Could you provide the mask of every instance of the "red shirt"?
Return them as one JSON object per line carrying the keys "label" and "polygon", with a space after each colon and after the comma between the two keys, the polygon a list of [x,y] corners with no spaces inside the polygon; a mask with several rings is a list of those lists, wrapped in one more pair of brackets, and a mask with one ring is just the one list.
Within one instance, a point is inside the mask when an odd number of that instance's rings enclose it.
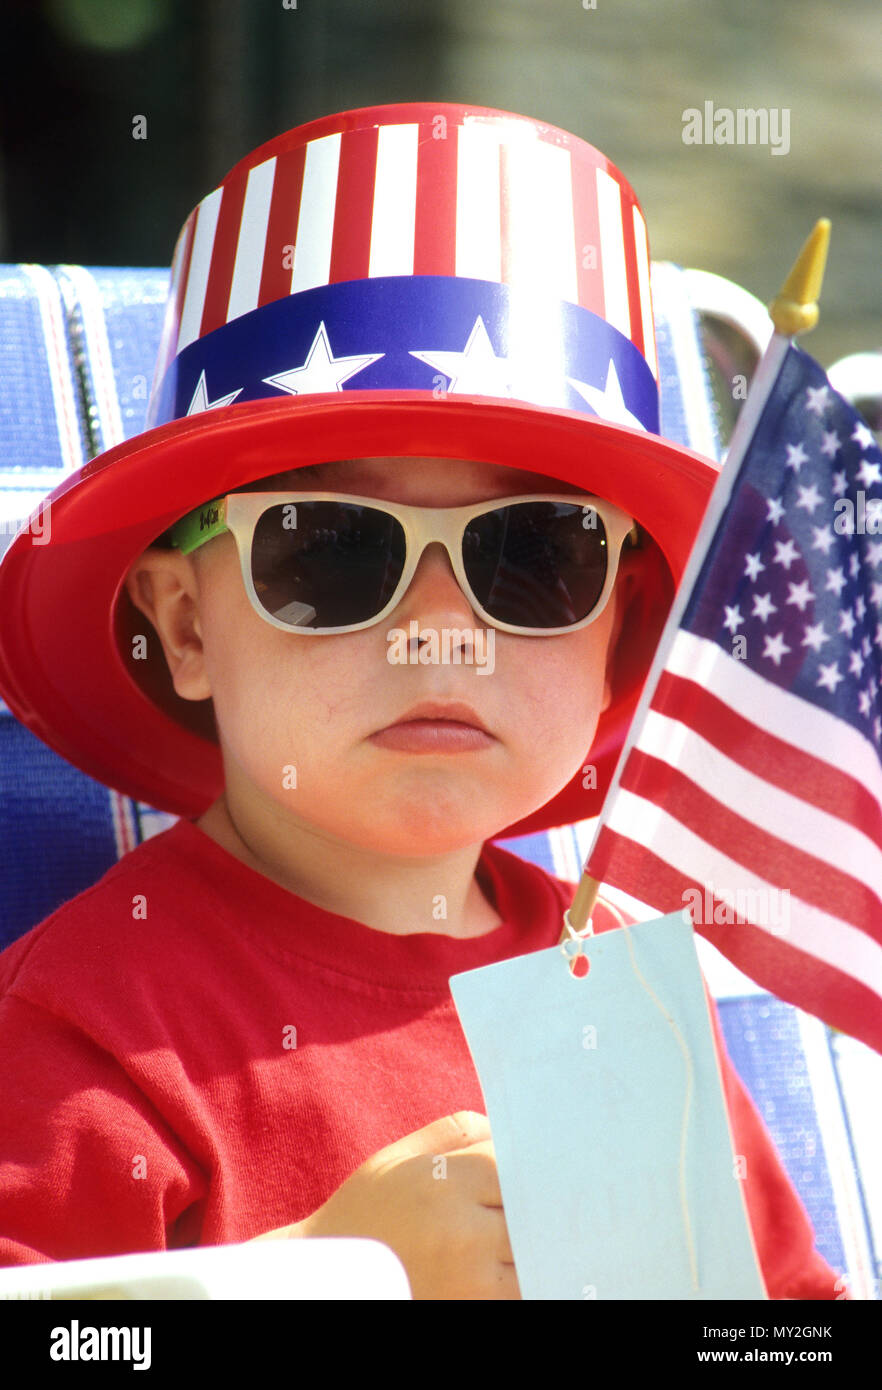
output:
{"label": "red shirt", "polygon": [[[301,1219],[319,1207],[369,1155],[446,1114],[485,1106],[449,990],[449,975],[556,943],[573,888],[494,845],[485,845],[476,873],[504,922],[485,936],[462,940],[431,932],[397,937],[319,909],[241,863],[193,824],[183,820],[126,855],[98,883],[63,906],[0,955],[0,1264],[7,1265],[242,1241]],[[833,1298],[835,1274],[815,1252],[808,1219],[741,1084],[723,1052],[723,1075],[737,1153],[747,1157],[745,1199],[770,1297]],[[616,925],[601,911],[598,928]]]}

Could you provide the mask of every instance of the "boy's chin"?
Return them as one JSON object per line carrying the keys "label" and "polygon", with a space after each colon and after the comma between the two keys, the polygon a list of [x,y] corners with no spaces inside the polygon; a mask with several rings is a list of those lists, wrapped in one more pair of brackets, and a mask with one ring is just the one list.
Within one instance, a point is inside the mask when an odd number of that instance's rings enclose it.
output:
{"label": "boy's chin", "polygon": [[416,858],[453,853],[477,846],[501,833],[535,808],[528,806],[512,808],[508,815],[505,808],[468,806],[443,808],[430,804],[417,808],[409,808],[397,814],[391,812],[376,814],[358,827],[352,826],[347,837],[364,849],[392,857]]}

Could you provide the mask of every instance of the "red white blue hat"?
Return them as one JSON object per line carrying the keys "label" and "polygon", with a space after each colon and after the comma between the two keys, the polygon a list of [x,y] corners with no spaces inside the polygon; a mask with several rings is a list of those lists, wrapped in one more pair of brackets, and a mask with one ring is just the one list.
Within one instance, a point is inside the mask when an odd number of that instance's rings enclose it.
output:
{"label": "red white blue hat", "polygon": [[[420,455],[462,457],[544,473],[605,497],[629,512],[658,543],[662,564],[646,571],[640,622],[629,621],[608,709],[570,784],[546,808],[503,833],[517,833],[596,815],[650,661],[660,621],[683,567],[717,472],[709,461],[659,437],[659,399],[645,220],[631,186],[598,150],[563,130],[511,113],[463,105],[416,103],[362,109],[326,117],[283,134],[244,158],[191,214],[178,238],[146,432],[95,458],[51,493],[51,541],[37,547],[19,535],[0,564],[0,603],[7,626],[0,655],[0,690],[15,714],[65,757],[101,781],[163,810],[194,817],[223,790],[223,770],[209,702],[182,701],[175,693],[157,640],[147,661],[132,659],[132,638],[148,621],[130,603],[123,581],[134,560],[174,521],[209,498],[273,473],[337,458]],[[44,615],[62,612],[67,619],[63,635]],[[596,788],[581,773],[586,760],[597,769]]]}

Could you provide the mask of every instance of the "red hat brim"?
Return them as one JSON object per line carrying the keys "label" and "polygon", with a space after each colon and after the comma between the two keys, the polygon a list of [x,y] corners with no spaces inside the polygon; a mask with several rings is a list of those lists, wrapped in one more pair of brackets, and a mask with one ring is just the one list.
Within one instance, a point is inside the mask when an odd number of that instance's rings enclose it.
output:
{"label": "red hat brim", "polygon": [[[233,405],[162,425],[106,452],[69,477],[48,498],[50,540],[44,544],[38,526],[17,535],[0,564],[0,690],[15,716],[57,752],[95,779],[152,806],[190,819],[202,814],[221,792],[225,781],[210,701],[195,703],[177,697],[157,640],[146,643],[156,659],[133,659],[132,638],[150,625],[129,599],[123,580],[141,553],[180,516],[210,498],[276,472],[341,458],[415,456],[471,459],[545,474],[606,498],[632,515],[657,543],[674,585],[681,576],[719,469],[711,460],[652,435],[568,411],[482,397],[449,395],[439,401],[424,392],[349,391]],[[601,717],[589,760],[596,769],[597,788],[584,788],[581,769],[590,751],[574,763],[574,779],[549,803],[499,835],[519,834],[597,815],[656,644],[657,632],[646,638],[628,684]]]}

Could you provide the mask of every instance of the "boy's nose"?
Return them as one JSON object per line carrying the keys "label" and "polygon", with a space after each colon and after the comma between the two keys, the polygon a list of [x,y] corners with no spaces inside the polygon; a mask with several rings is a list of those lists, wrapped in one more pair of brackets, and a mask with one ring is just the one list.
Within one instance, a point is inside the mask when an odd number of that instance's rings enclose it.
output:
{"label": "boy's nose", "polygon": [[441,627],[484,626],[483,620],[474,612],[466,595],[459,586],[446,550],[440,542],[432,542],[423,552],[409,587],[398,606],[389,619],[390,625],[404,625],[416,618],[422,626]]}

